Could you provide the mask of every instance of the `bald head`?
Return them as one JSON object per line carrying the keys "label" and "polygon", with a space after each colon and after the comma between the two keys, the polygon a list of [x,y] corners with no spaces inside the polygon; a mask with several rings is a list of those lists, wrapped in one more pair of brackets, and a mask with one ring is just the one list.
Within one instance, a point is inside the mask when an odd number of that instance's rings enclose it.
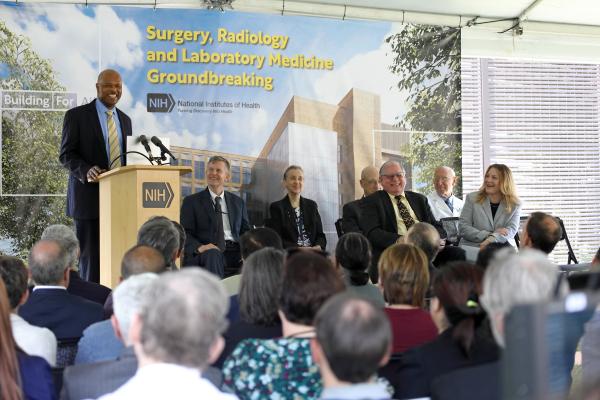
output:
{"label": "bald head", "polygon": [[68,281],[65,275],[65,271],[69,268],[70,255],[61,245],[61,243],[55,240],[39,240],[32,248],[29,255],[29,265],[33,279],[37,285],[47,285],[68,286]]}
{"label": "bald head", "polygon": [[122,279],[126,279],[131,276],[147,272],[156,273],[160,273],[165,271],[167,267],[163,256],[159,251],[152,247],[144,245],[136,245],[126,252],[122,259],[121,270]]}
{"label": "bald head", "polygon": [[365,197],[373,193],[379,189],[378,174],[378,170],[374,166],[370,165],[361,170],[361,175],[360,184],[363,190]]}
{"label": "bald head", "polygon": [[97,93],[97,98],[109,109],[115,107],[121,96],[122,92],[122,80],[120,75],[117,71],[110,69],[106,69],[99,73],[96,85]]}
{"label": "bald head", "polygon": [[444,198],[450,197],[453,193],[453,188],[456,183],[457,179],[456,175],[453,169],[447,166],[441,166],[436,168],[433,181],[435,189],[438,195]]}

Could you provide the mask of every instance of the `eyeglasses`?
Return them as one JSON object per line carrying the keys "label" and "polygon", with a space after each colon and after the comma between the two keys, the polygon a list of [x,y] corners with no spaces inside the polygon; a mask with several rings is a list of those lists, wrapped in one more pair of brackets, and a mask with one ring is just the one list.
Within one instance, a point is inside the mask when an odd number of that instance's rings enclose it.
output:
{"label": "eyeglasses", "polygon": [[391,180],[395,178],[401,179],[405,177],[405,174],[403,173],[397,173],[395,174],[382,174],[381,176]]}

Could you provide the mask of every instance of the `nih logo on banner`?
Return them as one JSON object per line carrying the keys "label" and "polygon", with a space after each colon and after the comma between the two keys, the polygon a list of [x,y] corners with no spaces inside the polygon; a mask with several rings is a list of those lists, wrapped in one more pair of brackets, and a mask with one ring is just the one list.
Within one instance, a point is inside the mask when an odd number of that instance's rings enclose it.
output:
{"label": "nih logo on banner", "polygon": [[147,93],[147,112],[168,113],[173,110],[175,103],[173,96],[171,94],[161,93]]}

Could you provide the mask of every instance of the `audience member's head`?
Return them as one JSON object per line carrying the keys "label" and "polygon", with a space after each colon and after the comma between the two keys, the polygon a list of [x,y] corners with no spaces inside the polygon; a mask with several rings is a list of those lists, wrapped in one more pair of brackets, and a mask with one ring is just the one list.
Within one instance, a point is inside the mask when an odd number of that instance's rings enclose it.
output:
{"label": "audience member's head", "polygon": [[28,272],[24,263],[19,258],[2,255],[0,258],[0,277],[4,281],[6,288],[10,306],[13,311],[17,309],[17,307],[25,302],[28,296],[28,292],[27,288],[28,284]]}
{"label": "audience member's head", "polygon": [[169,267],[173,267],[180,247],[180,235],[177,229],[173,224],[171,220],[163,216],[154,216],[144,223],[139,229],[137,239],[137,244],[147,245],[156,249],[162,254],[166,263]]}
{"label": "audience member's head", "polygon": [[147,293],[150,286],[159,276],[153,273],[141,273],[130,277],[119,284],[113,292],[113,308],[114,312],[111,318],[112,325],[116,336],[127,346],[131,345],[129,338],[129,332],[133,316],[138,313],[144,297]]}
{"label": "audience member's head", "polygon": [[547,254],[550,254],[562,236],[563,232],[558,219],[548,214],[541,212],[533,212],[526,221],[522,234],[521,243],[521,247],[526,248],[533,248],[541,251]]}
{"label": "audience member's head", "polygon": [[432,262],[439,250],[440,242],[440,236],[437,230],[430,224],[423,222],[418,222],[412,226],[404,237],[404,242],[408,244],[412,244],[421,249],[425,254],[427,256],[428,262]]}
{"label": "audience member's head", "polygon": [[465,354],[469,355],[476,330],[485,317],[485,313],[480,304],[479,298],[482,292],[482,285],[483,269],[468,262],[455,262],[447,265],[436,274],[433,283],[433,296],[430,307],[432,318],[440,331],[451,328],[453,338]]}
{"label": "audience member's head", "polygon": [[163,256],[158,250],[151,246],[138,244],[131,248],[124,254],[121,265],[121,278],[124,280],[129,278],[130,276],[140,274],[145,272],[149,272],[158,274],[166,271],[168,265]]}
{"label": "audience member's head", "polygon": [[61,245],[58,241],[52,240],[39,240],[31,249],[29,255],[29,267],[31,271],[32,277],[36,285],[50,285],[67,287],[69,282],[69,271],[71,256]]}
{"label": "audience member's head", "polygon": [[47,227],[43,232],[41,236],[41,240],[54,240],[60,243],[63,248],[67,251],[70,256],[69,266],[74,267],[77,265],[80,253],[80,244],[74,231],[68,226],[61,224],[55,224]]}
{"label": "audience member's head", "polygon": [[366,167],[361,171],[360,185],[363,190],[363,194],[365,197],[379,190],[378,171],[374,166],[370,165]]}
{"label": "audience member's head", "polygon": [[446,245],[440,250],[433,261],[434,267],[441,268],[447,264],[453,262],[462,261],[466,261],[466,252],[463,248],[456,246]]}
{"label": "audience member's head", "polygon": [[182,225],[178,222],[173,220],[171,220],[171,222],[176,229],[179,235],[179,246],[176,258],[180,258],[183,254],[186,241],[186,235],[185,230]]}
{"label": "audience member's head", "polygon": [[286,321],[302,325],[312,326],[314,318],[322,305],[331,296],[344,290],[344,284],[329,259],[316,252],[310,251],[300,251],[287,258],[285,266],[284,275],[279,300],[279,307],[280,313]]}
{"label": "audience member's head", "polygon": [[260,227],[249,230],[240,237],[240,248],[242,259],[245,260],[254,252],[265,247],[272,247],[276,249],[282,250],[283,246],[281,238],[273,229],[266,227]]}
{"label": "audience member's head", "polygon": [[483,284],[483,294],[481,300],[483,306],[488,313],[495,338],[499,345],[504,346],[504,318],[515,305],[520,304],[532,303],[549,300],[554,292],[559,274],[557,267],[548,260],[545,254],[537,250],[526,249],[517,254],[513,254],[506,257],[497,257],[489,266],[484,275]]}
{"label": "audience member's head", "polygon": [[224,342],[221,335],[227,327],[226,314],[229,304],[229,300],[224,287],[213,274],[198,268],[190,268],[179,271],[163,273],[150,287],[142,302],[139,317],[133,319],[129,336],[134,346],[140,365],[161,362],[195,368],[202,370],[217,359],[223,348]]}
{"label": "audience member's head", "polygon": [[486,270],[489,265],[497,256],[501,255],[504,257],[508,256],[512,254],[516,254],[516,252],[512,246],[507,242],[492,242],[479,251],[477,256],[476,263],[478,266]]}
{"label": "audience member's head", "polygon": [[316,341],[311,341],[311,347],[314,360],[319,367],[325,388],[342,384],[354,384],[365,383],[375,376],[379,367],[386,364],[391,351],[392,334],[388,319],[384,312],[367,300],[346,292],[334,296],[326,302],[317,314],[315,319]]}
{"label": "audience member's head", "polygon": [[18,400],[23,398],[20,382],[21,382],[19,366],[15,350],[16,346],[12,332],[10,316],[11,309],[3,280],[0,278],[0,399],[13,400]]}
{"label": "audience member's head", "polygon": [[285,252],[271,247],[267,247],[252,253],[245,261],[241,278],[239,298],[241,319],[246,322],[263,326],[272,326],[279,321],[278,310],[278,299],[282,281]]}
{"label": "audience member's head", "polygon": [[371,263],[372,256],[371,245],[367,238],[363,235],[356,232],[351,232],[343,235],[339,240],[336,247],[335,256],[337,265],[342,267],[348,277],[350,284],[354,286],[363,286],[367,284],[369,280],[369,275],[367,270]]}
{"label": "audience member's head", "polygon": [[411,244],[394,244],[386,249],[382,254],[378,263],[379,277],[379,284],[383,289],[384,298],[389,305],[408,305],[416,307],[423,307],[425,302],[425,295],[429,286],[429,274],[427,258],[424,252],[417,247]]}

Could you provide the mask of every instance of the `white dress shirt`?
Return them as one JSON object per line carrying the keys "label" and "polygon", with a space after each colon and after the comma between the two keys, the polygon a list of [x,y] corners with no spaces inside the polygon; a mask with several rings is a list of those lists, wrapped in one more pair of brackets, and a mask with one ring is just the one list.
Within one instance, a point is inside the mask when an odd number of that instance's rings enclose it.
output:
{"label": "white dress shirt", "polygon": [[444,199],[440,196],[435,191],[427,196],[427,197],[431,210],[435,219],[438,221],[443,218],[452,217],[459,217],[461,213],[464,203],[461,199],[453,195],[450,196],[450,200],[453,206],[453,210],[452,212],[446,203],[445,203]]}
{"label": "white dress shirt", "polygon": [[221,197],[221,206],[223,223],[224,235],[225,240],[233,241],[234,239],[232,235],[231,227],[229,222],[227,205],[225,199],[225,191],[223,191],[220,196],[216,194],[209,189],[209,192],[214,206],[216,197]]}
{"label": "white dress shirt", "polygon": [[10,314],[13,335],[16,342],[19,347],[28,354],[42,357],[52,366],[56,366],[57,341],[53,332],[46,328],[34,326],[30,324],[17,314],[13,313]]}
{"label": "white dress shirt", "polygon": [[172,399],[183,400],[196,400],[200,399],[209,400],[236,400],[236,396],[220,392],[217,388],[206,379],[202,377],[199,370],[174,364],[162,363],[156,363],[139,368],[133,377],[113,393],[102,396],[98,400],[129,400],[133,399],[156,400]]}

